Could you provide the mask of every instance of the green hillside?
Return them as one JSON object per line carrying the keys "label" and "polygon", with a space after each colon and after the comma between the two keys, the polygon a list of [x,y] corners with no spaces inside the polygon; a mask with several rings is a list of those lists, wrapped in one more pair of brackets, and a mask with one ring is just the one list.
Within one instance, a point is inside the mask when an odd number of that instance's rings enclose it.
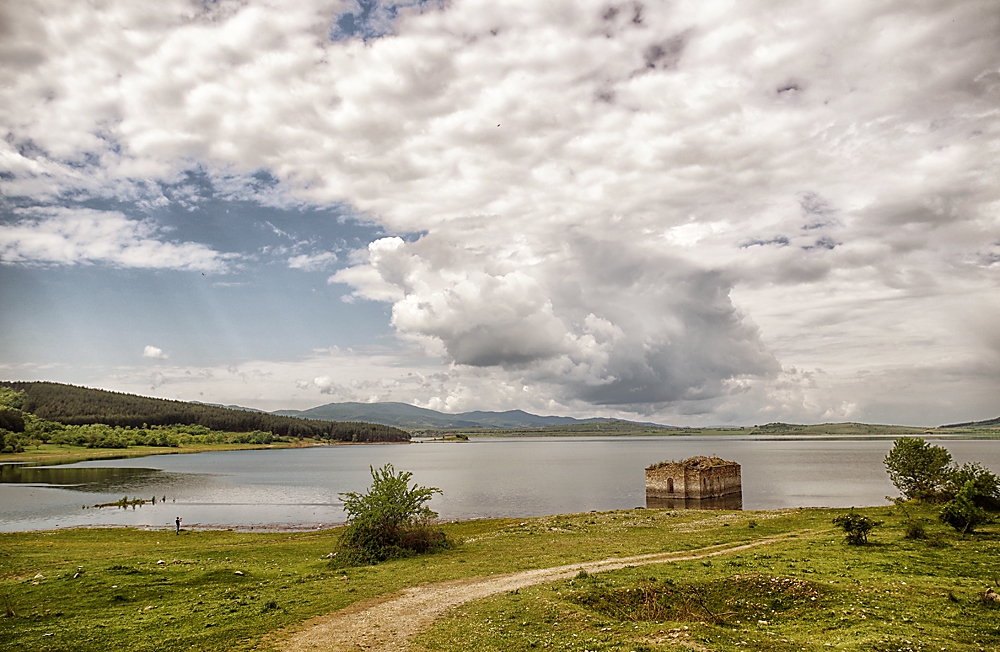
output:
{"label": "green hillside", "polygon": [[961,428],[1000,428],[1000,416],[992,419],[980,421],[952,424],[940,426],[942,428],[950,429]]}
{"label": "green hillside", "polygon": [[24,400],[20,410],[46,420],[66,425],[102,424],[124,428],[139,428],[148,426],[195,425],[218,431],[239,432],[264,431],[280,437],[309,438],[339,441],[386,442],[409,440],[409,434],[397,428],[377,424],[352,422],[348,423],[299,418],[171,400],[152,398],[49,382],[22,382],[0,381],[0,386],[23,392]]}
{"label": "green hillside", "polygon": [[327,404],[306,410],[278,410],[274,414],[317,419],[328,419],[340,421],[365,421],[414,430],[430,431],[491,429],[510,430],[530,429],[534,430],[543,429],[558,435],[564,427],[578,429],[582,432],[601,431],[599,424],[617,423],[634,432],[671,427],[652,424],[600,418],[578,419],[572,417],[535,415],[522,410],[494,411],[478,411],[450,414],[398,402],[379,402],[373,403],[344,402]]}
{"label": "green hillside", "polygon": [[805,425],[781,423],[772,423],[746,429],[754,434],[799,435],[889,435],[925,434],[929,428],[876,424],[849,422]]}

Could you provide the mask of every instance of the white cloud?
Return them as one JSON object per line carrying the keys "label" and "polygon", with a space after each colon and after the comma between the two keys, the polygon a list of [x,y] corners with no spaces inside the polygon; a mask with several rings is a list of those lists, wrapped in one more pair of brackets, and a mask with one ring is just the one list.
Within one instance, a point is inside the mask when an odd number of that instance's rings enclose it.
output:
{"label": "white cloud", "polygon": [[218,252],[202,244],[193,242],[175,243],[162,241],[160,231],[152,222],[129,219],[119,212],[74,208],[46,208],[16,212],[22,218],[10,224],[0,224],[0,261],[7,263],[37,263],[63,265],[103,263],[119,267],[190,270],[212,272],[225,272],[229,255]]}
{"label": "white cloud", "polygon": [[[445,358],[460,381],[426,401],[468,402],[489,378],[523,400],[527,385],[568,407],[610,403],[640,409],[752,414],[758,401],[777,415],[861,414],[884,399],[869,378],[911,377],[913,397],[928,396],[944,372],[993,355],[992,345],[959,324],[978,314],[1000,312],[1000,182],[1000,17],[993,3],[646,3],[635,21],[637,5],[575,0],[536,2],[455,0],[443,10],[402,10],[389,38],[330,42],[340,2],[160,3],[109,2],[100,6],[54,1],[9,5],[0,90],[0,188],[6,196],[58,197],[67,192],[139,198],[143,179],[170,179],[194,165],[234,181],[265,168],[299,201],[348,204],[389,232],[421,234],[415,241],[387,237],[372,243],[358,264],[331,277],[355,288],[354,296],[391,303],[397,332]],[[102,260],[121,265],[152,258],[85,221],[60,228],[54,218],[26,218],[29,234],[16,224],[0,229],[5,260]],[[126,238],[176,266],[223,266],[220,255],[194,243],[169,244],[122,217]],[[310,270],[326,261],[296,255],[287,264]],[[997,396],[998,380],[988,374],[982,382]]]}
{"label": "white cloud", "polygon": [[169,358],[169,356],[163,352],[161,348],[150,345],[145,345],[143,353],[143,357],[155,359],[160,360],[165,360]]}
{"label": "white cloud", "polygon": [[321,252],[313,254],[302,254],[290,257],[288,260],[288,265],[290,269],[299,269],[305,271],[318,271],[324,269],[337,262],[337,254],[334,252]]}
{"label": "white cloud", "polygon": [[[312,383],[312,386],[319,390],[319,394],[336,395],[339,393],[344,393],[344,388],[335,382],[328,376],[324,375],[315,378]],[[296,384],[302,389],[307,389],[311,386],[308,382]]]}
{"label": "white cloud", "polygon": [[431,344],[440,343],[448,359],[460,365],[503,368],[518,378],[551,383],[564,399],[582,399],[594,404],[627,405],[649,409],[667,402],[708,399],[725,391],[724,380],[744,376],[768,376],[779,368],[761,342],[756,328],[727,298],[731,282],[720,274],[701,271],[648,243],[623,241],[609,236],[602,241],[568,235],[557,248],[526,242],[500,247],[501,234],[476,224],[457,241],[431,234],[411,244],[394,237],[372,244],[368,264],[338,273],[333,279],[354,283],[362,297],[394,301],[392,321],[400,333]]}

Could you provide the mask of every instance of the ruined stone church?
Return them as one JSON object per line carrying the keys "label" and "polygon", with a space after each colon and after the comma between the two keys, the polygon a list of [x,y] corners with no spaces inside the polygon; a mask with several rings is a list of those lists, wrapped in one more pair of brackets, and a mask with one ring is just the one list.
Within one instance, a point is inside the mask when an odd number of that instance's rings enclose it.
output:
{"label": "ruined stone church", "polygon": [[703,500],[742,493],[741,478],[741,466],[737,463],[716,457],[696,456],[679,462],[671,461],[654,464],[646,468],[646,498],[663,499]]}

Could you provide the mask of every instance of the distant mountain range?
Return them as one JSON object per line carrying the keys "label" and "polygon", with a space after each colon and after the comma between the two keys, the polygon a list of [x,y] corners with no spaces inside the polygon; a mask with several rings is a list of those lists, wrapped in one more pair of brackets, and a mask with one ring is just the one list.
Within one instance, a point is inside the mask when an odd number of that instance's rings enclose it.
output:
{"label": "distant mountain range", "polygon": [[328,404],[305,410],[278,410],[272,414],[302,418],[341,421],[360,421],[411,429],[457,429],[480,428],[503,429],[534,428],[614,421],[656,428],[672,428],[661,424],[628,422],[605,418],[576,419],[569,417],[535,415],[519,410],[500,412],[478,411],[450,414],[397,402],[366,403],[346,402]]}
{"label": "distant mountain range", "polygon": [[[539,416],[520,410],[500,412],[480,411],[450,414],[397,402],[369,403],[349,402],[328,404],[305,410],[279,410],[271,412],[235,405],[179,401],[147,397],[50,382],[0,381],[0,385],[25,393],[23,410],[49,420],[70,424],[103,423],[122,426],[192,424],[234,432],[268,430],[282,435],[307,436],[318,428],[324,438],[358,435],[368,442],[407,437],[405,432],[382,432],[382,426],[411,430],[467,430],[471,429],[522,430],[547,428],[542,435],[605,435],[645,433],[661,430],[707,435],[714,430],[746,430],[747,434],[774,435],[846,435],[850,436],[932,434],[930,429],[923,427],[852,423],[797,424],[773,423],[745,428],[732,426],[685,428],[654,423],[607,418],[578,419],[560,416]],[[943,425],[938,429],[1000,429],[1000,417],[991,419]],[[310,419],[313,423],[293,423],[287,417]],[[360,427],[359,423],[376,424],[371,427]],[[324,425],[316,421],[336,423]]]}

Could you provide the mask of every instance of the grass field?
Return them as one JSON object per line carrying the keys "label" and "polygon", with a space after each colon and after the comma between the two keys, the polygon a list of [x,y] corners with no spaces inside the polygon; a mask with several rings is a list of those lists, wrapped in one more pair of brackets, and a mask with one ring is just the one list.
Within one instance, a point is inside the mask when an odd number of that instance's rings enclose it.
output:
{"label": "grass field", "polygon": [[453,550],[361,568],[335,569],[325,557],[337,546],[338,530],[290,533],[184,532],[100,529],[0,534],[0,617],[0,650],[278,649],[285,630],[311,617],[408,586],[668,550],[691,550],[714,544],[748,542],[783,534],[790,536],[780,542],[711,559],[628,568],[533,587],[460,606],[414,641],[415,650],[630,650],[701,649],[992,650],[1000,648],[1000,605],[981,601],[985,589],[1000,582],[1000,528],[992,524],[964,538],[938,524],[933,507],[911,507],[911,515],[925,524],[929,539],[904,539],[905,518],[898,507],[870,508],[862,511],[884,522],[864,547],[847,546],[830,520],[843,510],[806,509],[769,512],[727,512],[631,510],[516,520],[487,520],[442,524],[449,537],[458,543]]}

